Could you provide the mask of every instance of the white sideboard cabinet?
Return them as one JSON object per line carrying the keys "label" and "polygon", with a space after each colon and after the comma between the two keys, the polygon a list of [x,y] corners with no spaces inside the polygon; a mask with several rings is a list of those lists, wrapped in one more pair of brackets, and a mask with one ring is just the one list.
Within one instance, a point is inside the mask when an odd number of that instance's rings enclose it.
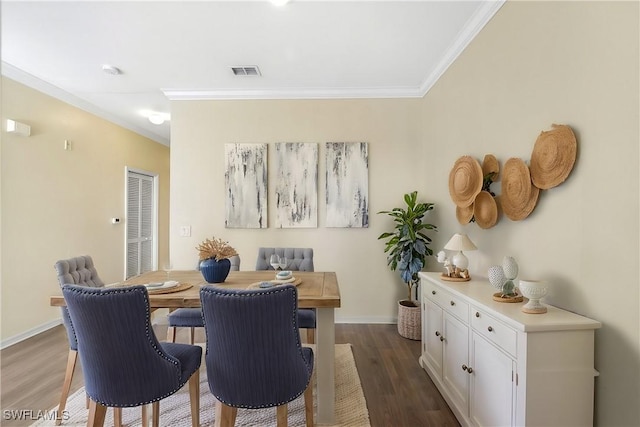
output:
{"label": "white sideboard cabinet", "polygon": [[494,301],[492,297],[496,290],[485,280],[473,280],[466,282],[450,282],[441,280],[441,273],[421,272],[422,314],[422,353],[419,362],[434,382],[463,426],[592,426],[593,420],[594,379],[597,374],[594,365],[594,332],[602,325],[594,320],[551,306],[546,314],[526,314],[521,311],[522,303],[503,303]]}

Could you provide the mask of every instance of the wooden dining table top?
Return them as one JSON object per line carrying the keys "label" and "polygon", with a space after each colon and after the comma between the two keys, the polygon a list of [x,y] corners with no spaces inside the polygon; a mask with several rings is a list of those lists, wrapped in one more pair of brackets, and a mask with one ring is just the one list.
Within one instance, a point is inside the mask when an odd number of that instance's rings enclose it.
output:
{"label": "wooden dining table top", "polygon": [[[260,282],[274,280],[275,274],[274,270],[254,271],[231,271],[223,283],[211,284],[205,282],[200,271],[192,270],[175,271],[175,270],[167,271],[160,270],[144,273],[108,287],[123,287],[158,282],[177,281],[181,284],[193,285],[187,289],[175,292],[161,293],[149,292],[149,303],[151,308],[165,308],[200,307],[199,291],[201,286],[213,286],[230,289],[246,289]],[[310,272],[294,271],[293,275],[299,282],[296,286],[298,293],[298,307],[303,308],[339,308],[341,303],[339,288],[335,272]],[[63,295],[55,295],[50,298],[50,306],[66,306]]]}

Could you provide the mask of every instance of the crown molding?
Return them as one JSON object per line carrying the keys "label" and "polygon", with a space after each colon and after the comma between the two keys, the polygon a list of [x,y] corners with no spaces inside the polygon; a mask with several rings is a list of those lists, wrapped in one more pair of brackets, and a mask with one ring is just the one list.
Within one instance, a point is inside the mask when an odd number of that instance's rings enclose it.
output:
{"label": "crown molding", "polygon": [[419,98],[423,96],[418,88],[404,87],[400,88],[339,88],[329,89],[307,88],[262,89],[248,90],[243,89],[201,90],[161,89],[165,96],[170,100],[238,100],[315,99],[353,99],[376,98]]}
{"label": "crown molding", "polygon": [[425,79],[420,88],[421,97],[426,95],[448,68],[457,58],[504,4],[507,0],[492,0],[484,2],[470,18],[458,35],[456,39],[445,53],[430,75]]}
{"label": "crown molding", "polygon": [[141,127],[137,126],[99,108],[95,105],[64,90],[56,86],[26,72],[6,62],[1,61],[1,74],[26,86],[36,90],[96,116],[148,138],[163,145],[169,146],[169,140],[151,132]]}

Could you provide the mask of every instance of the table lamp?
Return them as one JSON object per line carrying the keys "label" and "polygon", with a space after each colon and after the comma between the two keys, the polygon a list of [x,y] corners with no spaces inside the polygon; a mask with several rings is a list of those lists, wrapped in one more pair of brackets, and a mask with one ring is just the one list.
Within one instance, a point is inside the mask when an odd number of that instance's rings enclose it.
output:
{"label": "table lamp", "polygon": [[452,264],[456,267],[456,271],[464,272],[468,267],[468,258],[464,255],[463,251],[477,250],[477,248],[474,243],[470,240],[466,234],[455,233],[443,248],[447,250],[458,251],[451,259]]}

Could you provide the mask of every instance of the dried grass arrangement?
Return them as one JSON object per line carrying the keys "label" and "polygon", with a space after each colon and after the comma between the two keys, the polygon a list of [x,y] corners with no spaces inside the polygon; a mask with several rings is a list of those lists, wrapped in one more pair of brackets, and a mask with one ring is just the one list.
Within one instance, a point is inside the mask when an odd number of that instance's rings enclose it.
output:
{"label": "dried grass arrangement", "polygon": [[199,259],[200,261],[213,258],[218,261],[238,255],[235,249],[232,247],[225,241],[220,238],[214,238],[212,239],[206,239],[195,248],[199,251]]}

